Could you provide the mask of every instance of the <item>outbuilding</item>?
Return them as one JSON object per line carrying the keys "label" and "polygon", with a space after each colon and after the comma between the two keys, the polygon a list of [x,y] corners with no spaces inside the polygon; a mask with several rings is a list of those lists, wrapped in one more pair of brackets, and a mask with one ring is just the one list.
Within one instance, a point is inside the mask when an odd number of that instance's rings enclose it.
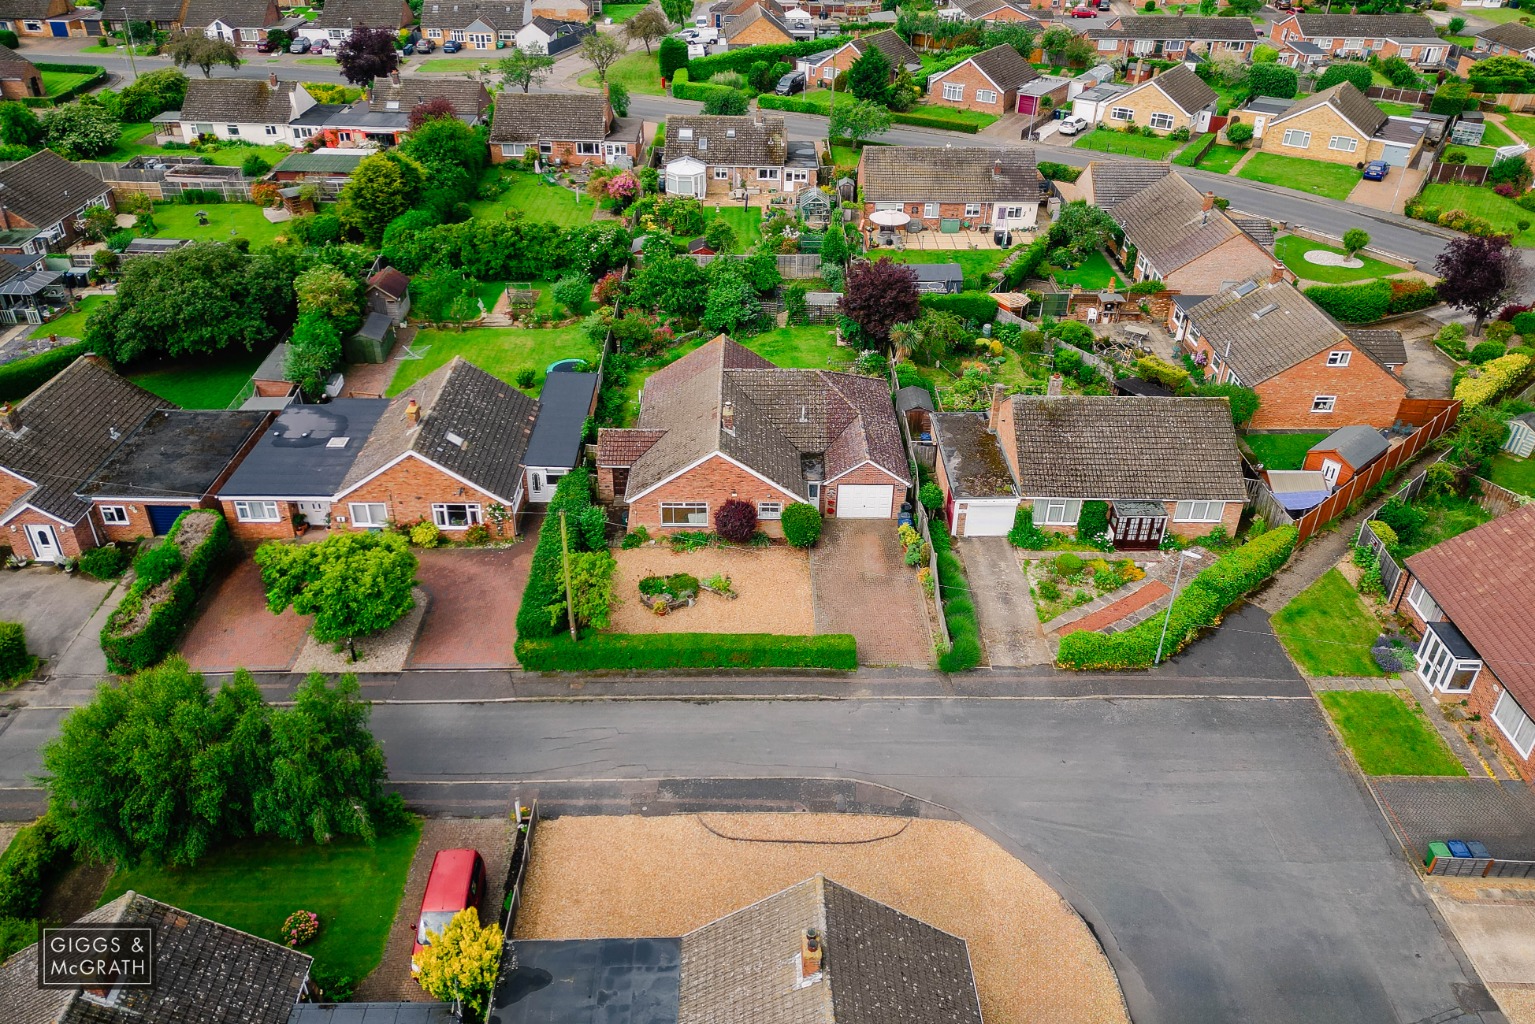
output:
{"label": "outbuilding", "polygon": [[1302,469],[1319,471],[1329,487],[1335,489],[1342,486],[1389,450],[1390,445],[1382,431],[1364,425],[1353,425],[1338,429],[1307,451]]}

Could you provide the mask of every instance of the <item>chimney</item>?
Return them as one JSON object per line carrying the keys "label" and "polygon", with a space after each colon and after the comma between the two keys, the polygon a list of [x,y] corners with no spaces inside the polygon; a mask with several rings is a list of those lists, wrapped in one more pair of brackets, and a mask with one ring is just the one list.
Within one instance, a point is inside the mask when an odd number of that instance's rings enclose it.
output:
{"label": "chimney", "polygon": [[1053,397],[1061,395],[1063,390],[1063,378],[1061,373],[1053,373],[1049,379],[1047,387],[1047,396]]}
{"label": "chimney", "polygon": [[397,69],[390,72],[390,80],[392,85],[399,86],[401,82],[401,78],[398,69]]}
{"label": "chimney", "polygon": [[995,432],[998,428],[999,419],[1005,400],[1005,388],[1003,384],[997,383],[992,385],[990,407],[988,417],[988,430]]}
{"label": "chimney", "polygon": [[0,425],[3,425],[4,429],[12,433],[20,432],[21,426],[21,420],[19,412],[13,404],[7,403],[0,405]]}
{"label": "chimney", "polygon": [[1213,209],[1215,205],[1215,196],[1212,190],[1204,193],[1202,205],[1202,210],[1207,212]]}
{"label": "chimney", "polygon": [[808,928],[803,932],[801,954],[802,979],[809,979],[821,972],[823,953],[823,943],[819,930],[815,928]]}
{"label": "chimney", "polygon": [[269,72],[268,84],[270,88],[275,90],[278,86],[278,78],[276,70]]}
{"label": "chimney", "polygon": [[992,174],[993,180],[999,180],[1002,175],[1002,163],[999,157],[994,162],[992,170]]}
{"label": "chimney", "polygon": [[1283,264],[1276,264],[1272,267],[1269,282],[1271,284],[1280,284],[1286,280]]}
{"label": "chimney", "polygon": [[405,417],[408,423],[413,426],[418,425],[420,421],[420,407],[415,399],[411,399],[408,404],[405,411]]}
{"label": "chimney", "polygon": [[1135,67],[1135,81],[1139,82],[1144,80],[1144,58],[1142,57],[1137,59]]}
{"label": "chimney", "polygon": [[735,428],[733,402],[727,398],[723,404],[721,410],[721,424],[724,430],[733,432]]}

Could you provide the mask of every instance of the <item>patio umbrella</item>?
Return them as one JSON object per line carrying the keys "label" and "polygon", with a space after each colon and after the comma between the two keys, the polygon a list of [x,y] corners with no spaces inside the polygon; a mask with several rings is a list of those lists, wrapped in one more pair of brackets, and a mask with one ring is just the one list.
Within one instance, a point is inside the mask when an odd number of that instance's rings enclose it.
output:
{"label": "patio umbrella", "polygon": [[899,227],[909,222],[911,218],[905,212],[898,210],[884,210],[873,213],[870,217],[871,222],[882,227],[890,228]]}

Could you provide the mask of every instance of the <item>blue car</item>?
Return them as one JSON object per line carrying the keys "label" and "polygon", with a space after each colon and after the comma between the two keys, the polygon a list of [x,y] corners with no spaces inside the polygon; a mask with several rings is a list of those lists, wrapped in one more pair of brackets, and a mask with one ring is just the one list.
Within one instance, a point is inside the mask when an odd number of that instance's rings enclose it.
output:
{"label": "blue car", "polygon": [[1363,174],[1364,179],[1374,181],[1384,181],[1387,176],[1389,170],[1389,166],[1384,160],[1376,160],[1368,163],[1365,168]]}

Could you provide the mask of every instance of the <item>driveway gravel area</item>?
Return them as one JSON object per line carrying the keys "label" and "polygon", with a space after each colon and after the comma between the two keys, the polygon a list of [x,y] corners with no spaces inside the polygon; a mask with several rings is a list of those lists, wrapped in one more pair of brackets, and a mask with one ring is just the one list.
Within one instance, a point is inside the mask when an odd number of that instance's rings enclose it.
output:
{"label": "driveway gravel area", "polygon": [[962,822],[861,815],[704,814],[657,817],[562,817],[539,824],[515,935],[519,939],[679,936],[818,873],[968,941],[984,1018],[992,1024],[1129,1021],[1112,968],[1086,925],[1066,901],[1022,863]]}
{"label": "driveway gravel area", "polygon": [[419,552],[418,585],[430,598],[426,614],[409,659],[408,668],[503,668],[515,665],[515,620],[527,578],[536,534],[530,533],[525,541],[508,548],[473,550],[431,550]]}
{"label": "driveway gravel area", "polygon": [[894,521],[827,519],[821,539],[811,552],[810,570],[814,591],[815,633],[851,633],[856,639],[859,663],[870,665],[931,665],[933,658],[933,629],[925,606],[926,601],[912,568],[905,565]]}
{"label": "driveway gravel area", "polygon": [[[808,635],[818,632],[811,599],[811,571],[809,555],[782,544],[766,548],[716,547],[690,552],[673,552],[668,545],[652,544],[628,550],[616,550],[615,593],[621,602],[612,613],[611,629],[623,633],[707,632],[712,633],[767,633],[785,635]],[[642,604],[637,584],[646,576],[688,573],[703,581],[720,572],[729,577],[739,598],[732,600],[701,590],[693,607],[678,608],[665,615],[657,615]]]}

